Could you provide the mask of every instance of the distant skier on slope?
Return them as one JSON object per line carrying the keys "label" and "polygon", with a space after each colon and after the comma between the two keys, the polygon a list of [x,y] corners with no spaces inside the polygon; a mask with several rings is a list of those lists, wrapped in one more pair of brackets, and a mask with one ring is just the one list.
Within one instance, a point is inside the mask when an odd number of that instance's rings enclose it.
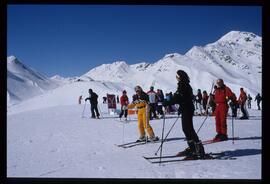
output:
{"label": "distant skier on slope", "polygon": [[248,103],[246,104],[248,104],[248,108],[251,109],[251,105],[252,97],[251,98],[250,94],[248,94],[247,99]]}
{"label": "distant skier on slope", "polygon": [[204,148],[195,131],[193,125],[193,114],[195,109],[194,106],[192,99],[193,97],[192,88],[189,83],[190,83],[190,81],[189,77],[186,72],[182,70],[178,70],[176,76],[178,83],[177,91],[175,92],[171,101],[166,102],[165,100],[164,105],[177,104],[179,104],[180,111],[182,115],[181,117],[182,121],[182,129],[186,137],[187,141],[189,147],[184,150],[183,152],[179,152],[176,156],[186,156],[186,159],[202,159],[205,157],[205,153]]}
{"label": "distant skier on slope", "polygon": [[138,125],[140,137],[139,138],[137,141],[146,141],[145,130],[145,128],[149,136],[150,141],[155,141],[159,140],[159,138],[155,136],[154,132],[150,124],[149,123],[149,99],[148,95],[144,92],[140,86],[136,86],[135,89],[136,95],[133,95],[133,102],[127,106],[129,107],[127,108],[131,109],[136,107],[138,111],[138,115],[137,113],[138,119]]}
{"label": "distant skier on slope", "polygon": [[211,92],[209,96],[209,100],[208,104],[209,102],[209,107],[211,107],[211,114],[209,115],[214,116],[215,108],[216,108],[216,104],[214,100],[214,96]]}
{"label": "distant skier on slope", "polygon": [[226,118],[227,120],[228,106],[228,102],[229,100],[233,100],[233,94],[230,88],[225,85],[222,79],[218,79],[216,83],[217,85],[217,87],[214,92],[214,99],[216,103],[215,116],[216,126],[216,130],[217,134],[213,140],[216,141],[223,141],[228,140],[227,129],[227,123]]}
{"label": "distant skier on slope", "polygon": [[120,120],[124,114],[125,120],[127,120],[128,108],[129,100],[127,95],[125,94],[127,93],[125,89],[122,93],[122,96],[120,97],[121,111],[119,116]]}
{"label": "distant skier on slope", "polygon": [[[152,118],[154,117],[156,120],[157,116],[156,111],[157,103],[158,99],[157,94],[154,90],[154,88],[155,87],[151,86],[149,92],[148,90],[147,94],[149,97],[150,116],[150,120],[154,119]],[[152,115],[153,113],[153,116]]]}
{"label": "distant skier on slope", "polygon": [[205,108],[207,108],[207,104],[209,96],[208,95],[206,91],[204,89],[202,96],[202,100],[203,108],[205,112],[205,114],[208,114],[208,109]]}
{"label": "distant skier on slope", "polygon": [[82,95],[80,95],[78,101],[79,104],[81,104],[82,99]]}
{"label": "distant skier on slope", "polygon": [[239,118],[241,119],[248,119],[248,112],[247,112],[245,104],[247,99],[247,96],[243,89],[244,88],[240,88],[240,94],[238,100],[240,107],[241,111],[243,115],[243,116]]}
{"label": "distant skier on slope", "polygon": [[232,100],[230,100],[229,105],[231,109],[232,115],[232,117],[237,117],[237,110],[239,107],[239,106],[236,95],[233,93]]}
{"label": "distant skier on slope", "polygon": [[162,117],[159,118],[163,118],[164,117],[164,113],[162,107],[163,107],[164,97],[163,91],[161,89],[157,89],[157,100],[158,98],[157,103],[157,110],[158,114]]}
{"label": "distant skier on slope", "polygon": [[201,113],[201,106],[202,96],[201,89],[198,89],[197,94],[195,97],[196,103],[196,109],[198,109],[198,105],[199,105],[200,115]]}
{"label": "distant skier on slope", "polygon": [[98,104],[98,99],[97,101],[98,97],[98,96],[95,92],[94,93],[92,89],[89,89],[89,97],[85,99],[85,101],[89,100],[91,105],[91,115],[92,113],[91,117],[93,118],[97,118],[96,117],[99,119],[100,114],[99,114],[97,106]]}
{"label": "distant skier on slope", "polygon": [[262,109],[260,107],[260,103],[262,99],[262,96],[261,98],[260,93],[258,93],[255,98],[255,101],[257,101],[258,110]]}

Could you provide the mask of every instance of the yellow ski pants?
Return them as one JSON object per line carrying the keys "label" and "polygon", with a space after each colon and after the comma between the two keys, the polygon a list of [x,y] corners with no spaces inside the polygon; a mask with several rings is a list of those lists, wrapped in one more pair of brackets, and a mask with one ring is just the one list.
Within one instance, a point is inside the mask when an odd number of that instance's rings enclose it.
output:
{"label": "yellow ski pants", "polygon": [[138,115],[137,113],[138,121],[138,128],[140,136],[141,137],[145,136],[145,128],[147,132],[147,133],[151,139],[152,138],[156,136],[155,135],[151,126],[149,123],[149,108],[148,104],[144,104],[138,103],[140,104],[129,104],[128,108],[134,108],[136,106],[138,110]]}

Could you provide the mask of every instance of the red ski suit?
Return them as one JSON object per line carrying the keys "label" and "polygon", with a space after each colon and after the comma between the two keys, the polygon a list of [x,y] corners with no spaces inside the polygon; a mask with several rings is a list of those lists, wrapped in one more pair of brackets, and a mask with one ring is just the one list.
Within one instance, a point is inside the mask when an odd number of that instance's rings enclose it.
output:
{"label": "red ski suit", "polygon": [[247,99],[247,97],[246,93],[242,90],[240,92],[240,97],[239,95],[238,101],[240,105],[244,105]]}
{"label": "red ski suit", "polygon": [[214,92],[214,99],[216,103],[215,115],[216,125],[216,130],[217,134],[220,134],[227,135],[227,126],[226,119],[228,111],[228,106],[227,101],[233,97],[233,94],[230,88],[224,85],[223,87],[219,88],[217,88]]}
{"label": "red ski suit", "polygon": [[121,107],[126,106],[129,104],[129,101],[127,96],[126,95],[122,95],[120,98],[120,101]]}

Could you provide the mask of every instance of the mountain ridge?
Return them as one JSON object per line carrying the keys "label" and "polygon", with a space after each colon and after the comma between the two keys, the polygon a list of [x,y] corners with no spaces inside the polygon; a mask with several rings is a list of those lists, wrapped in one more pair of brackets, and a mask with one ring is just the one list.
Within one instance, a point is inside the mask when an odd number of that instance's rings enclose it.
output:
{"label": "mountain ridge", "polygon": [[[152,85],[157,89],[162,89],[165,93],[177,90],[175,74],[178,69],[184,70],[188,73],[194,93],[199,89],[205,90],[209,93],[213,82],[222,77],[224,81],[237,95],[240,87],[243,87],[246,91],[252,95],[256,95],[257,93],[261,93],[261,83],[262,79],[261,72],[262,67],[261,42],[261,37],[249,32],[245,32],[231,31],[213,43],[210,43],[204,46],[194,46],[183,55],[178,53],[170,53],[153,63],[142,62],[130,65],[125,61],[117,61],[110,64],[103,64],[90,70],[81,76],[65,78],[57,75],[53,77],[48,78],[31,69],[23,64],[14,56],[8,57],[8,89],[7,91],[9,99],[15,101],[28,99],[32,96],[43,94],[50,90],[56,89],[62,86],[68,90],[69,86],[76,86],[77,90],[69,90],[77,94],[70,94],[73,98],[82,93],[82,89],[87,91],[87,86],[97,90],[101,95],[106,95],[106,93],[121,93],[125,89],[130,94],[134,93],[133,88],[137,85],[141,85],[146,92]],[[26,92],[29,87],[35,90],[31,93]],[[18,84],[22,86],[18,90]]]}

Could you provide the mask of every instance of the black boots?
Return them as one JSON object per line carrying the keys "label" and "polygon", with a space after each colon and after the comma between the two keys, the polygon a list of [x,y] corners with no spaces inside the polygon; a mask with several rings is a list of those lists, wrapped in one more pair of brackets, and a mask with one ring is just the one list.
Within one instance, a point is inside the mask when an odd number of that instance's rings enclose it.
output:
{"label": "black boots", "polygon": [[184,150],[184,151],[177,153],[176,157],[177,156],[186,156],[188,160],[189,158],[192,159],[203,159],[205,155],[204,147],[203,146],[201,141],[196,142],[192,140],[189,140],[188,143],[189,147]]}
{"label": "black boots", "polygon": [[205,153],[204,148],[201,141],[200,141],[196,143],[195,142],[196,155],[197,157],[202,159],[203,157],[204,159]]}

